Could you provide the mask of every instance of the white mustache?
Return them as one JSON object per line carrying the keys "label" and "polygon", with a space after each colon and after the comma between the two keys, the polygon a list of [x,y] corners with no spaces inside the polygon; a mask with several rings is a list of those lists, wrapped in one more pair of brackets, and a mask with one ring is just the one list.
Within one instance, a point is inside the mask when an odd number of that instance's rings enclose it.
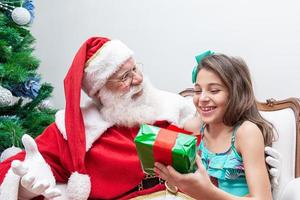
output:
{"label": "white mustache", "polygon": [[137,86],[133,86],[129,89],[131,90],[125,93],[120,95],[120,97],[131,98],[132,96],[133,95],[140,91],[144,88],[144,85],[142,84]]}

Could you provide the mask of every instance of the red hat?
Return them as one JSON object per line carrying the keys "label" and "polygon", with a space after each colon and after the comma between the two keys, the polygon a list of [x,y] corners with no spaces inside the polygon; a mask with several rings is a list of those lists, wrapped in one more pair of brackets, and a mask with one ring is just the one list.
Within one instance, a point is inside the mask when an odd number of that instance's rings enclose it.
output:
{"label": "red hat", "polygon": [[[80,107],[81,88],[92,98],[104,85],[109,77],[118,70],[121,65],[133,55],[133,52],[124,44],[120,41],[101,37],[93,37],[84,42],[83,44],[77,52],[70,68],[64,80],[65,99],[66,103],[65,114],[65,125],[68,144],[72,157],[74,172],[68,182],[68,187],[73,176],[84,175],[83,179],[86,179],[80,184],[78,179],[73,181],[70,193],[83,188],[80,188],[84,182],[90,182],[89,178],[86,174],[85,163],[84,164],[86,149],[86,143],[84,123]],[[89,185],[89,190],[84,192],[86,194],[81,194],[83,199],[89,196],[90,188]]]}

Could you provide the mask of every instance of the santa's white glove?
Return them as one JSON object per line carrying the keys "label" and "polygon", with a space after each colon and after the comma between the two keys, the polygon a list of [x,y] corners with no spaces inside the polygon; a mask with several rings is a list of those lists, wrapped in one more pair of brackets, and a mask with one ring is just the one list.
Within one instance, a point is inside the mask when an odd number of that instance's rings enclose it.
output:
{"label": "santa's white glove", "polygon": [[266,162],[270,167],[269,169],[269,173],[271,176],[271,182],[273,189],[275,186],[275,188],[279,186],[279,181],[281,170],[281,156],[279,152],[273,148],[267,146],[266,148],[265,146]]}
{"label": "santa's white glove", "polygon": [[24,146],[26,152],[26,156],[24,162],[17,160],[13,161],[11,166],[14,173],[20,177],[19,195],[19,199],[30,199],[37,196],[42,195],[47,198],[51,199],[61,195],[60,189],[55,188],[56,183],[54,177],[50,168],[41,155],[33,138],[25,134],[22,138],[22,142]]}

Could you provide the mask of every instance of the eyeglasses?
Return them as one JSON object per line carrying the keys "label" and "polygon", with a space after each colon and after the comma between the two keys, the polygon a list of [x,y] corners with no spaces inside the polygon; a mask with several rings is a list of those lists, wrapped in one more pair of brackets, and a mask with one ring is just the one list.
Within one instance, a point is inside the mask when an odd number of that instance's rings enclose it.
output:
{"label": "eyeglasses", "polygon": [[143,64],[138,63],[136,64],[135,64],[133,68],[130,70],[125,72],[122,76],[118,78],[112,79],[107,80],[107,82],[114,82],[123,84],[125,86],[130,86],[132,83],[134,75],[139,74],[140,72],[139,68],[140,69],[142,65]]}

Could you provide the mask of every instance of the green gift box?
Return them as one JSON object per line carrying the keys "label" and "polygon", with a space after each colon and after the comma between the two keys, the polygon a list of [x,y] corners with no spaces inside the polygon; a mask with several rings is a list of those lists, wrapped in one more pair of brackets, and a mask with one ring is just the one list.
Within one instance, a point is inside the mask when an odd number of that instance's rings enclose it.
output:
{"label": "green gift box", "polygon": [[172,165],[174,169],[181,173],[185,173],[194,172],[196,169],[196,146],[197,140],[195,136],[185,134],[149,125],[143,124],[140,128],[135,140],[136,147],[144,172],[151,175],[155,175],[154,168],[154,162],[159,162],[166,165]]}

